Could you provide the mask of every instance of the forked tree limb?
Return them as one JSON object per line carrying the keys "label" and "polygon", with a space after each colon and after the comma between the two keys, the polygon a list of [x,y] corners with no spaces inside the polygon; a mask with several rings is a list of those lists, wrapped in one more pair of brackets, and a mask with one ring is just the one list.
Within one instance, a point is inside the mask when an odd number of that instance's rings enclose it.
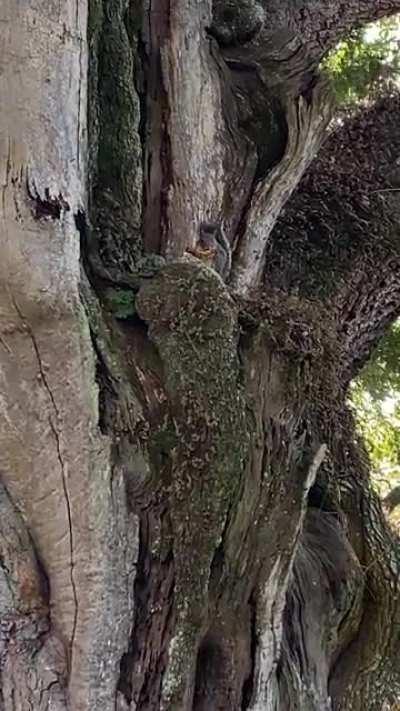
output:
{"label": "forked tree limb", "polygon": [[283,158],[264,180],[258,183],[252,195],[245,220],[246,226],[245,232],[239,243],[235,254],[231,283],[235,291],[244,294],[261,283],[269,238],[278,217],[322,143],[327,126],[332,116],[333,103],[329,88],[324,80],[320,79],[313,90],[309,100],[301,96],[289,102],[286,113],[288,129],[288,140]]}

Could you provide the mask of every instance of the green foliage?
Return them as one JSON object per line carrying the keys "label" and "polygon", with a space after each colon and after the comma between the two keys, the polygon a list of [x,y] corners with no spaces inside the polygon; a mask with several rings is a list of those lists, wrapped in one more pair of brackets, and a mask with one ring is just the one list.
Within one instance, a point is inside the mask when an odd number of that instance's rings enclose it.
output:
{"label": "green foliage", "polygon": [[397,15],[380,21],[368,27],[354,31],[331,52],[324,61],[324,68],[331,77],[337,100],[340,105],[352,105],[377,93],[391,80],[395,80],[399,73],[400,67],[400,56],[399,35],[400,21]]}
{"label": "green foliage", "polygon": [[390,397],[397,398],[400,394],[400,321],[396,321],[384,338],[382,338],[371,359],[362,372],[359,378],[360,385],[364,390],[368,392],[374,403],[379,403]]}
{"label": "green foliage", "polygon": [[360,431],[363,436],[373,465],[374,477],[384,489],[391,488],[400,478],[400,405],[399,400],[392,404],[391,412],[388,412],[387,401],[379,402],[373,401],[367,392],[356,386],[352,394],[352,402],[355,408]]}
{"label": "green foliage", "polygon": [[135,313],[135,294],[133,291],[125,289],[108,289],[105,295],[105,301],[108,308],[113,314],[116,319],[126,319],[132,317]]}
{"label": "green foliage", "polygon": [[364,439],[370,456],[373,469],[373,480],[380,492],[385,494],[396,485],[400,483],[400,321],[394,324],[386,337],[382,340],[371,359],[352,388],[351,401],[356,413],[359,429]]}

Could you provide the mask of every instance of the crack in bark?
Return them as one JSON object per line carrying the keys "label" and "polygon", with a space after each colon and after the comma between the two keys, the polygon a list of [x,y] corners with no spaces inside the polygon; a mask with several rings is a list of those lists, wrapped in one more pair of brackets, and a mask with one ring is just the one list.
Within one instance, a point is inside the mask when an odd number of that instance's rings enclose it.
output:
{"label": "crack in bark", "polygon": [[150,0],[146,13],[148,34],[145,38],[144,48],[147,53],[148,68],[147,73],[147,94],[148,100],[146,111],[148,125],[147,130],[151,132],[152,140],[144,142],[148,152],[144,154],[145,175],[144,216],[144,244],[147,251],[156,251],[162,254],[165,252],[166,242],[169,226],[169,190],[172,180],[171,165],[171,146],[169,132],[169,116],[168,93],[165,85],[161,54],[163,42],[168,35],[169,1],[161,12]]}
{"label": "crack in bark", "polygon": [[[77,143],[76,152],[77,170],[80,171],[80,164],[81,132],[81,102],[82,82],[82,78],[83,74],[82,67],[83,41],[81,37],[78,38],[79,44],[79,75],[78,96],[77,103],[78,107],[77,126]],[[79,0],[77,0],[76,15],[76,22],[78,26]]]}
{"label": "crack in bark", "polygon": [[[74,601],[74,613],[72,630],[69,645],[69,663],[71,668],[72,664],[73,646],[76,632],[78,612],[78,607],[77,588],[74,575],[74,548],[73,533],[72,514],[67,483],[67,476],[64,462],[61,450],[60,434],[49,413],[49,424],[55,440],[57,455],[60,465],[61,479],[66,508],[69,533],[70,567],[70,578],[72,593]],[[22,327],[29,335],[38,362],[40,378],[48,395],[57,423],[60,419],[60,414],[44,370],[39,348],[35,337],[32,328],[23,315],[15,299],[13,294],[11,294],[12,303],[21,321]]]}
{"label": "crack in bark", "polygon": [[4,181],[2,185],[2,206],[3,214],[5,217],[6,211],[5,198],[7,190],[9,186],[9,177],[11,173],[11,140],[8,136],[8,142],[7,153],[6,164],[5,177]]}
{"label": "crack in bark", "polygon": [[241,710],[245,711],[249,708],[254,691],[256,667],[256,656],[258,639],[256,623],[257,619],[257,605],[252,593],[249,599],[249,604],[251,612],[250,621],[250,672],[248,677],[243,684]]}

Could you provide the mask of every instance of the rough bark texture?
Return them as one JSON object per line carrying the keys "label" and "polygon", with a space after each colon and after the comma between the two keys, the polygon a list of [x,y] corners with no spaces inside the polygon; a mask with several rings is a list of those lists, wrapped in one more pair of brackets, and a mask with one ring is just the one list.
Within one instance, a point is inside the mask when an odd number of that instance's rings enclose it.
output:
{"label": "rough bark texture", "polygon": [[[388,97],[360,119],[352,117],[331,134],[321,156],[301,182],[304,172],[319,149],[334,108],[325,80],[316,75],[318,60],[346,30],[399,9],[395,2],[270,4],[252,1],[143,3],[115,0],[16,3],[6,0],[0,8],[0,94],[7,97],[0,110],[1,234],[0,255],[0,711],[154,711],[158,710],[355,711],[391,708],[400,696],[395,662],[399,649],[399,551],[369,484],[368,463],[346,404],[347,387],[387,325],[400,312],[397,200],[385,180],[395,180],[398,158],[397,96]],[[360,177],[364,192],[378,191],[365,218],[351,178],[328,178],[339,145],[347,166],[362,160],[366,127],[376,130],[369,168]],[[222,280],[216,259],[221,248],[232,251],[232,272]],[[209,250],[199,243],[201,227],[209,224],[218,240]],[[339,204],[324,213],[324,175]],[[369,234],[361,246],[360,218]],[[338,281],[326,277],[337,268]]]}
{"label": "rough bark texture", "polygon": [[[26,559],[12,586],[16,589],[13,605],[7,604],[2,641],[1,703],[5,709],[53,708],[111,708],[115,698],[116,673],[131,615],[133,574],[137,553],[137,538],[133,515],[127,511],[121,472],[112,473],[110,454],[112,443],[98,428],[98,390],[96,384],[96,364],[87,320],[79,296],[79,237],[74,219],[84,205],[87,168],[86,127],[87,3],[68,3],[50,9],[47,3],[16,4],[10,1],[1,6],[1,95],[7,97],[1,108],[2,225],[1,230],[1,480],[7,494],[2,499],[1,521],[6,516],[11,530],[26,525],[29,532],[16,536],[15,555]],[[6,556],[1,556],[3,576],[10,586],[9,540],[6,534]]]}

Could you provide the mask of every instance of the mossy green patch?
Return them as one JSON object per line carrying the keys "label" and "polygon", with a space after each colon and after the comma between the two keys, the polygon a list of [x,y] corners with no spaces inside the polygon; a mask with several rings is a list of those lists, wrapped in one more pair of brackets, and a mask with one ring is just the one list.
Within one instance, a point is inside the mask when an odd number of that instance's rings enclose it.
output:
{"label": "mossy green patch", "polygon": [[141,226],[142,216],[142,148],[139,129],[140,121],[140,100],[135,88],[135,77],[139,60],[138,56],[135,17],[141,17],[141,3],[135,3],[135,12],[131,9],[129,20],[129,35],[126,26],[126,3],[121,0],[91,0],[89,15],[89,90],[88,113],[90,156],[89,161],[91,204],[91,250],[95,249],[106,267],[132,271],[142,254]]}
{"label": "mossy green patch", "polygon": [[[212,271],[197,264],[179,262],[167,265],[139,292],[136,303],[138,314],[148,323],[150,337],[156,345],[162,361],[172,420],[174,424],[177,444],[173,451],[171,493],[171,516],[174,532],[174,556],[177,580],[176,584],[177,606],[180,602],[180,595],[190,596],[192,615],[198,614],[208,585],[208,578],[212,557],[219,543],[229,507],[238,490],[243,472],[248,439],[245,402],[239,377],[237,308],[220,278]],[[194,551],[196,556],[196,569],[192,569]]]}
{"label": "mossy green patch", "polygon": [[113,314],[116,319],[126,319],[133,316],[135,313],[135,294],[132,290],[118,289],[108,289],[105,293],[104,299],[106,306]]}

